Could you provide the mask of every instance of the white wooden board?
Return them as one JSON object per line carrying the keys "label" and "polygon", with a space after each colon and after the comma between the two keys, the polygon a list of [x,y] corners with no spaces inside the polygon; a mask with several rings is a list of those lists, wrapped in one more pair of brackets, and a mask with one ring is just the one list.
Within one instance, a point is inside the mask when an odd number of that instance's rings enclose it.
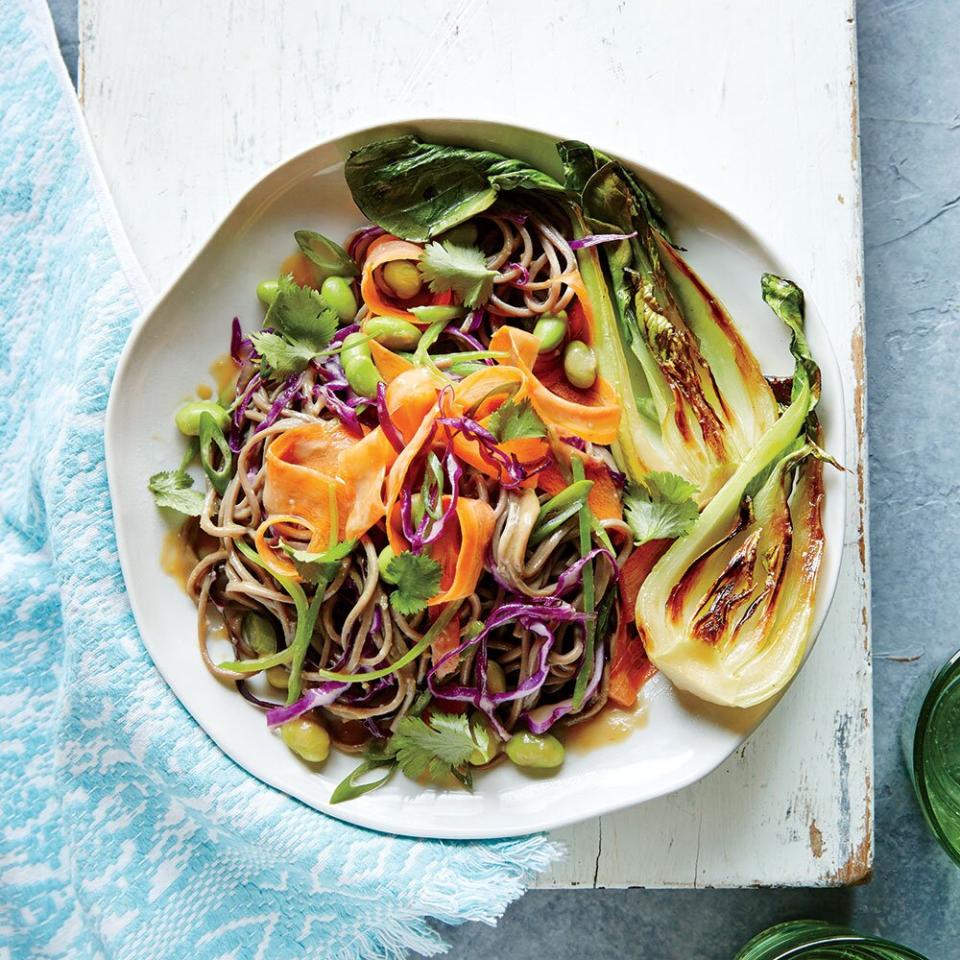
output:
{"label": "white wooden board", "polygon": [[872,864],[872,755],[860,196],[853,0],[639,0],[516,4],[507,0],[423,0],[416,4],[296,0],[285,3],[173,0],[80,0],[80,90],[91,133],[120,212],[149,279],[160,290],[250,182],[286,155],[338,133],[381,121],[438,115],[502,120],[553,130],[641,160],[713,195],[786,253],[796,276],[829,325],[845,381],[848,446],[848,533],[840,584],[824,632],[800,678],[761,729],[713,776],[675,795],[558,832],[571,855],[540,881],[543,886],[706,886],[846,884],[866,879]]}

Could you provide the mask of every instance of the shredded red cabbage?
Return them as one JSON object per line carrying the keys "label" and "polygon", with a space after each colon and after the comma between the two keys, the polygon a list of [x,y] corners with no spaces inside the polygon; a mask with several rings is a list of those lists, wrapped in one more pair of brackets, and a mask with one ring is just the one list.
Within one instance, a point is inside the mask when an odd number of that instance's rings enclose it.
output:
{"label": "shredded red cabbage", "polygon": [[587,236],[569,242],[569,246],[571,250],[575,250],[586,248],[605,243],[630,239],[637,236],[637,231],[627,234],[599,234]]}
{"label": "shredded red cabbage", "polygon": [[[358,261],[362,258],[370,242],[386,233],[384,229],[378,226],[369,226],[358,231],[352,236],[347,245],[347,252],[351,259]],[[364,248],[361,250],[361,244]]]}
{"label": "shredded red cabbage", "polygon": [[548,455],[531,464],[522,465],[514,453],[509,454],[500,447],[495,436],[475,420],[466,416],[438,418],[437,423],[460,432],[469,440],[477,442],[480,455],[487,463],[499,470],[501,486],[513,490],[524,480],[546,468],[552,460]]}
{"label": "shredded red cabbage", "polygon": [[615,557],[606,548],[598,547],[590,551],[565,570],[558,579],[554,597],[560,597],[574,587],[582,583],[582,572],[587,563],[599,556],[603,556],[610,565],[614,581],[619,581],[619,570],[617,566]]}
{"label": "shredded red cabbage", "polygon": [[260,432],[272,425],[280,416],[283,410],[300,391],[303,376],[299,374],[291,374],[286,381],[283,388],[272,404],[265,419],[255,429],[254,433]]}
{"label": "shredded red cabbage", "polygon": [[[572,712],[573,706],[572,697],[554,704],[543,705],[532,709],[523,714],[521,718],[526,720],[528,728],[531,732],[538,735],[545,733],[561,718]],[[583,704],[587,702],[592,698],[598,687],[603,673],[604,649],[602,644],[597,644],[595,655],[593,674],[584,692]]]}
{"label": "shredded red cabbage", "polygon": [[353,323],[340,328],[334,333],[330,339],[328,346],[335,346],[341,343],[347,336],[360,330],[360,324]]}
{"label": "shredded red cabbage", "polygon": [[471,334],[475,333],[481,328],[485,315],[485,311],[483,307],[476,307],[468,316],[468,321],[465,327],[464,332]]}
{"label": "shredded red cabbage", "polygon": [[232,453],[239,453],[242,448],[242,442],[243,426],[246,408],[249,404],[253,394],[262,384],[262,378],[259,373],[252,377],[239,401],[234,409],[228,443]]}
{"label": "shredded red cabbage", "polygon": [[302,697],[293,704],[276,707],[268,711],[266,715],[268,727],[273,728],[284,724],[293,720],[314,708],[331,704],[345,691],[350,684],[330,681],[322,683],[317,686],[306,691]]}
{"label": "shredded red cabbage", "polygon": [[560,437],[561,442],[565,443],[584,453],[586,452],[586,443],[582,438],[574,436]]}
{"label": "shredded red cabbage", "polygon": [[[365,398],[360,398],[350,389],[338,357],[330,357],[322,363],[315,360],[310,363],[322,382],[316,382],[313,389],[314,399],[322,396],[326,405],[340,420],[347,429],[356,435],[360,435],[362,431],[356,411],[357,407],[367,402]],[[338,392],[346,392],[346,397],[338,396]]]}
{"label": "shredded red cabbage", "polygon": [[503,270],[504,273],[511,271],[517,271],[517,276],[511,282],[512,286],[523,287],[527,285],[530,279],[529,272],[523,264],[518,262],[511,262],[506,264]]}
{"label": "shredded red cabbage", "polygon": [[397,453],[403,452],[404,442],[399,432],[393,422],[386,403],[386,384],[381,380],[377,385],[376,402],[376,409],[380,427],[386,437]]}
{"label": "shredded red cabbage", "polygon": [[[499,705],[537,692],[545,682],[548,672],[548,661],[555,639],[551,626],[564,622],[584,623],[593,616],[575,610],[570,604],[556,598],[549,598],[541,602],[519,602],[503,604],[490,616],[482,631],[442,657],[431,669],[427,678],[428,687],[433,695],[452,701],[468,702],[485,715],[500,738],[506,740],[510,736],[497,717],[495,711]],[[493,693],[488,690],[486,638],[496,629],[514,621],[542,639],[536,670],[512,691]],[[479,684],[475,687],[462,686],[440,687],[436,681],[436,675],[444,664],[479,644],[474,668]]]}
{"label": "shredded red cabbage", "polygon": [[232,323],[230,353],[232,360],[240,367],[249,360],[257,356],[256,352],[250,339],[243,337],[241,325],[238,317],[234,317]]}
{"label": "shredded red cabbage", "polygon": [[[436,541],[442,534],[456,511],[459,498],[459,488],[463,473],[462,467],[449,449],[443,455],[450,488],[449,502],[438,519],[433,519],[426,509],[419,523],[414,527],[412,506],[413,496],[410,484],[412,472],[408,472],[408,477],[401,491],[400,500],[401,521],[403,534],[409,545],[412,553],[420,553],[424,547]],[[442,501],[443,490],[436,490],[430,508],[436,510]]]}

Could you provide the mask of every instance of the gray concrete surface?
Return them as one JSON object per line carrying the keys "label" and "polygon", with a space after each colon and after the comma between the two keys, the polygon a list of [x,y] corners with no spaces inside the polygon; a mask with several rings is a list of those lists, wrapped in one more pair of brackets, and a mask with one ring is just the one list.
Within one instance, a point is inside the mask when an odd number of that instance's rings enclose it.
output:
{"label": "gray concrete surface", "polygon": [[[865,237],[876,746],[876,864],[872,883],[847,890],[641,891],[532,892],[511,908],[495,930],[473,924],[448,932],[452,956],[466,960],[625,960],[729,960],[744,941],[768,924],[795,917],[834,919],[905,943],[935,960],[960,958],[960,873],[926,834],[897,744],[902,705],[913,678],[932,660],[943,661],[958,645],[957,545],[960,541],[960,444],[957,437],[960,361],[960,4],[957,0],[861,0],[858,11],[860,93]],[[77,43],[76,0],[50,0],[70,75],[76,76]],[[920,656],[910,663],[889,658]]]}

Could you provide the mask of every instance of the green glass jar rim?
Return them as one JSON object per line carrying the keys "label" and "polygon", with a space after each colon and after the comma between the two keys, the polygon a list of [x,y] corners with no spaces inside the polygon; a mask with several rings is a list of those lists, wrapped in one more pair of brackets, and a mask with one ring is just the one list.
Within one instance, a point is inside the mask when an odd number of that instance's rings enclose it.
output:
{"label": "green glass jar rim", "polygon": [[960,850],[948,836],[941,825],[934,810],[923,771],[926,761],[926,736],[928,725],[941,697],[955,683],[960,683],[960,649],[940,668],[925,697],[918,716],[914,737],[913,750],[913,778],[917,795],[925,818],[931,830],[940,844],[956,863],[960,866]]}
{"label": "green glass jar rim", "polygon": [[[858,949],[855,955],[846,951],[834,954],[832,948],[864,947],[863,957],[884,957],[889,960],[928,960],[924,956],[909,948],[882,938],[863,935],[843,926],[820,920],[794,920],[776,924],[758,934],[736,955],[735,960],[800,960],[810,956],[819,957],[830,956],[851,958],[862,955]],[[828,950],[828,954],[823,954],[824,947]]]}

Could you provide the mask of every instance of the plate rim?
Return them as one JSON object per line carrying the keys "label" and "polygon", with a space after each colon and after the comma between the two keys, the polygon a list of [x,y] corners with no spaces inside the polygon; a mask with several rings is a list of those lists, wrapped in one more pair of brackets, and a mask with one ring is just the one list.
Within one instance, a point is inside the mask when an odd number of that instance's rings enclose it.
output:
{"label": "plate rim", "polygon": [[[709,776],[732,756],[769,718],[802,671],[829,616],[835,598],[847,549],[847,504],[849,493],[846,482],[840,484],[842,530],[830,582],[817,585],[823,592],[821,603],[801,664],[785,688],[777,694],[754,727],[736,736],[726,754],[674,781],[666,791],[654,787],[638,798],[636,794],[621,799],[617,794],[599,797],[588,813],[573,812],[564,815],[565,804],[538,815],[535,824],[525,823],[514,829],[494,829],[473,825],[469,817],[455,827],[407,828],[375,813],[367,814],[365,803],[340,807],[280,784],[280,778],[258,769],[255,759],[241,758],[198,718],[178,690],[178,678],[172,678],[154,655],[131,587],[130,554],[116,506],[120,489],[115,445],[120,401],[116,387],[123,380],[149,322],[215,240],[239,208],[268,181],[318,151],[333,146],[342,150],[353,141],[359,143],[390,135],[417,134],[418,127],[449,124],[472,128],[486,128],[535,138],[574,139],[561,134],[496,119],[437,115],[382,121],[344,130],[290,154],[253,179],[157,295],[149,299],[132,325],[113,372],[104,421],[104,448],[113,527],[124,584],[141,642],[159,674],[191,718],[228,758],[255,779],[323,814],[352,825],[408,837],[457,840],[502,839],[564,827],[597,816],[609,814],[675,793]],[[695,183],[679,179],[635,158],[597,147],[632,168],[690,194],[729,221],[788,276],[798,276],[780,250],[741,217]],[[817,357],[821,368],[830,363],[838,389],[830,404],[835,405],[837,446],[847,453],[846,389],[831,332],[813,302],[816,321],[829,347],[828,356]]]}

